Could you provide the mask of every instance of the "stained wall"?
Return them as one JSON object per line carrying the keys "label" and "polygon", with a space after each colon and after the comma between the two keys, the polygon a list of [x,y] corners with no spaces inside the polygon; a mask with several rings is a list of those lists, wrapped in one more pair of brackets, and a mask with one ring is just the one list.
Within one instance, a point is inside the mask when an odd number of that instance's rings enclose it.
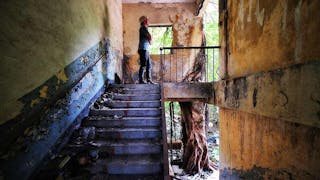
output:
{"label": "stained wall", "polygon": [[220,134],[221,138],[220,153],[221,151],[220,160],[220,179],[228,179],[233,178],[238,180],[240,176],[245,179],[257,179],[261,178],[268,179],[317,179],[320,175],[320,168],[319,164],[320,154],[319,150],[320,146],[320,133],[319,128],[307,126],[301,124],[282,121],[275,119],[253,114],[230,109],[220,108],[219,114],[220,120]]}
{"label": "stained wall", "polygon": [[[227,7],[228,13],[227,36],[225,36],[223,23],[220,30],[221,44],[227,42],[228,52],[228,60],[224,57],[225,45],[222,49],[221,67],[227,63],[227,69],[220,68],[229,75],[224,77],[235,87],[230,94],[226,83],[221,91],[229,98],[220,98],[224,103],[231,98],[235,102],[242,99],[252,104],[238,104],[232,107],[228,105],[220,108],[220,138],[221,145],[220,158],[221,162],[220,179],[238,179],[243,178],[248,179],[267,178],[290,179],[315,179],[320,177],[319,171],[320,153],[319,149],[320,141],[319,136],[320,130],[317,124],[303,123],[310,119],[302,119],[307,116],[296,116],[288,112],[273,111],[269,113],[262,113],[279,105],[271,102],[281,101],[281,98],[286,97],[290,107],[282,106],[286,108],[291,108],[291,112],[301,112],[303,108],[308,108],[306,112],[311,113],[315,121],[319,118],[320,106],[312,100],[320,98],[313,93],[302,94],[298,93],[304,88],[303,83],[318,82],[319,66],[320,54],[319,47],[320,38],[318,32],[320,21],[317,17],[320,15],[318,9],[320,5],[319,1],[298,0],[294,1],[280,0],[282,1],[255,0],[241,1],[228,1]],[[274,86],[283,76],[282,70],[292,71],[293,75],[285,79],[275,88],[266,90],[262,87]],[[313,77],[305,76],[295,69],[296,65],[301,69],[309,68],[315,69]],[[257,79],[250,79],[251,77],[266,78],[268,74],[272,74],[270,81],[263,81],[262,84],[254,83]],[[239,81],[246,81],[244,85],[254,84],[255,89],[249,92],[249,86],[239,86]],[[294,83],[290,77],[299,78],[299,82]],[[220,21],[227,15],[221,11]],[[282,94],[287,93],[294,95],[290,98]],[[257,109],[259,103],[263,104],[262,109]],[[301,110],[299,102],[305,104]],[[278,91],[279,87],[283,88],[286,91]],[[293,83],[294,89],[288,85]],[[248,92],[244,96],[240,92]],[[282,95],[274,97],[274,93]],[[298,99],[307,99],[302,102]],[[317,87],[316,83],[311,86]],[[286,113],[284,118],[282,113]],[[259,100],[267,100],[262,102]]]}
{"label": "stained wall", "polygon": [[[122,55],[122,28],[121,24],[122,20],[121,1],[93,1],[80,0],[67,2],[63,1],[49,2],[17,1],[5,1],[1,3],[1,21],[3,24],[1,27],[1,72],[0,80],[2,92],[1,98],[0,119],[1,124],[17,116],[25,105],[21,102],[18,99],[41,85],[47,80],[54,76],[61,80],[61,82],[65,82],[69,79],[63,69],[84,53],[97,44],[106,37],[110,39],[110,44],[115,50],[115,55],[121,59]],[[120,68],[116,67],[116,71],[121,75]],[[112,23],[113,28],[109,28]]]}
{"label": "stained wall", "polygon": [[309,61],[318,60],[320,56],[319,43],[320,36],[318,32],[319,29],[320,19],[315,17],[319,16],[319,10],[320,5],[319,1],[301,0],[290,1],[286,0],[281,0],[276,2],[268,0],[251,0],[247,1],[241,0],[239,2],[233,1],[228,1],[229,17],[228,23],[229,49],[228,69],[229,77],[238,77],[257,72],[286,67],[290,65],[304,63]]}
{"label": "stained wall", "polygon": [[14,0],[0,2],[0,19],[2,23],[0,41],[0,65],[0,86],[1,90],[0,119],[0,126],[1,140],[0,144],[1,164],[1,178],[10,179],[28,179],[43,159],[51,153],[53,147],[66,131],[80,119],[88,113],[88,107],[99,95],[103,90],[106,82],[111,83],[122,76],[122,59],[123,55],[122,38],[122,0],[101,0],[89,1],[85,0],[73,1],[25,1]]}

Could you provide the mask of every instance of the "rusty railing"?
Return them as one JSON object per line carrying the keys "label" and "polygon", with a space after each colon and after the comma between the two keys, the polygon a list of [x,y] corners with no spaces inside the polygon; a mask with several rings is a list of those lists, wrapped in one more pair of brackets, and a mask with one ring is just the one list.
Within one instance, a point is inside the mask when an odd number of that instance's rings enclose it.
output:
{"label": "rusty railing", "polygon": [[210,82],[216,80],[218,80],[219,76],[217,72],[219,52],[220,46],[194,46],[190,47],[160,47],[160,67],[161,81],[166,82],[192,82],[196,81],[201,82]]}
{"label": "rusty railing", "polygon": [[[162,140],[163,158],[163,179],[165,180],[169,180],[171,179],[169,175],[169,165],[168,152],[167,135],[166,129],[167,125],[166,126],[165,109],[165,101],[164,94],[163,81],[161,78],[160,82],[161,104],[161,121],[162,127],[161,125],[162,135]],[[162,71],[160,71],[160,77],[162,78],[163,76]],[[160,68],[162,65],[162,64],[160,64]],[[161,63],[161,61],[159,62]]]}
{"label": "rusty railing", "polygon": [[[195,82],[193,81],[202,82],[208,82],[212,81],[217,80],[219,76],[217,70],[219,52],[215,52],[220,49],[220,46],[206,46],[202,47],[164,47],[160,48],[160,71],[159,69],[160,77],[161,101],[162,121],[163,157],[164,179],[170,179],[169,174],[168,149],[166,123],[165,112],[165,108],[164,85],[163,87],[164,82]],[[172,148],[172,129],[171,132],[171,139],[170,143]]]}

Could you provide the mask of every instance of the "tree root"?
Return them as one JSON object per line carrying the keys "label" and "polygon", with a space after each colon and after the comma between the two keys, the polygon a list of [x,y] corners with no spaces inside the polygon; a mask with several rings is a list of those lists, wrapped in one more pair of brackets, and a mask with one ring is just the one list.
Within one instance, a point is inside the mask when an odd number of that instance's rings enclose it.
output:
{"label": "tree root", "polygon": [[208,152],[207,141],[205,133],[203,111],[204,107],[204,103],[198,102],[181,102],[180,104],[182,115],[183,126],[185,130],[183,133],[184,138],[183,139],[185,147],[184,146],[183,162],[183,166],[184,170],[188,173],[197,173],[203,170],[214,170],[216,166],[208,157]]}

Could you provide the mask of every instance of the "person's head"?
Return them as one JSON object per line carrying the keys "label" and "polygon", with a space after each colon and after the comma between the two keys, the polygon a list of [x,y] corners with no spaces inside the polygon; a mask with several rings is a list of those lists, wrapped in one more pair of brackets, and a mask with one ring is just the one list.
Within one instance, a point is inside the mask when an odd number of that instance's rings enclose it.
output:
{"label": "person's head", "polygon": [[145,16],[141,16],[139,19],[140,25],[148,26],[149,25],[148,22],[148,18]]}

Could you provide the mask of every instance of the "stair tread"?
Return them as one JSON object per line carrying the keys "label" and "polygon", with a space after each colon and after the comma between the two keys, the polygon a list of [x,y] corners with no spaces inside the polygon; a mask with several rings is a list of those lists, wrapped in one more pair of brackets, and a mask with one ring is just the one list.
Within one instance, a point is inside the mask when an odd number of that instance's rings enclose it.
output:
{"label": "stair tread", "polygon": [[145,164],[151,164],[151,163],[153,164],[160,165],[159,159],[140,159],[134,160],[136,159],[132,159],[128,158],[130,159],[111,159],[113,160],[106,162],[111,164],[116,163],[129,165],[132,164],[130,165]]}
{"label": "stair tread", "polygon": [[84,142],[80,144],[72,143],[68,144],[68,146],[78,147],[90,145],[90,146],[97,147],[115,146],[146,146],[144,145],[153,146],[158,146],[162,144],[158,141],[150,140],[138,140],[140,139],[127,140],[123,139],[125,140],[113,140],[115,141],[109,140],[96,140],[88,142]]}
{"label": "stair tread", "polygon": [[99,132],[108,132],[112,131],[110,132],[114,131],[127,132],[133,132],[137,131],[141,132],[141,131],[145,132],[150,131],[159,131],[162,129],[158,128],[152,128],[148,127],[146,128],[96,128],[96,131]]}
{"label": "stair tread", "polygon": [[128,89],[132,90],[132,89],[136,90],[137,88],[146,87],[157,89],[160,89],[160,85],[154,85],[146,84],[148,85],[140,84],[113,84],[109,86],[108,89]]}
{"label": "stair tread", "polygon": [[128,96],[143,96],[147,95],[152,96],[153,95],[157,96],[161,94],[159,93],[152,93],[148,94],[150,93],[146,94],[131,94],[117,93],[113,93],[113,95]]}
{"label": "stair tread", "polygon": [[135,108],[137,107],[133,108],[106,108],[108,107],[101,109],[93,109],[95,110],[108,111],[108,110],[112,111],[115,110],[119,111],[130,110],[137,110],[141,111],[154,110],[158,110],[162,109],[160,107],[158,108]]}
{"label": "stair tread", "polygon": [[99,119],[104,120],[133,120],[146,119],[155,120],[153,119],[157,120],[161,118],[162,117],[152,117],[148,116],[144,117],[145,116],[138,117],[140,116],[134,117],[117,117],[119,118],[104,116],[90,116],[88,117],[89,121],[92,120],[101,120]]}
{"label": "stair tread", "polygon": [[158,84],[110,84],[110,87],[160,87],[160,85]]}
{"label": "stair tread", "polygon": [[110,100],[112,101],[108,101],[102,102],[100,106],[98,107],[104,107],[112,109],[117,108],[159,108],[160,106],[160,101],[156,100],[157,101],[130,101],[114,100]]}
{"label": "stair tread", "polygon": [[116,94],[114,95],[113,95],[112,99],[115,100],[123,100],[132,101],[130,100],[142,101],[159,100],[160,100],[161,96],[160,94],[149,94],[145,95],[131,94]]}
{"label": "stair tread", "polygon": [[[159,173],[155,173],[153,174],[148,175],[144,174],[138,174],[122,175],[111,175],[103,176],[105,175],[97,176],[101,179],[116,180],[124,179],[127,180],[161,180],[163,179],[163,175],[161,173],[157,174]],[[103,178],[100,178],[101,177]]]}
{"label": "stair tread", "polygon": [[134,103],[150,103],[161,102],[158,100],[147,100],[143,101],[139,100],[123,100],[113,99],[115,100],[110,100],[106,102],[119,102]]}
{"label": "stair tread", "polygon": [[122,119],[114,118],[107,118],[109,117],[104,118],[98,117],[100,118],[89,118],[83,121],[82,124],[83,127],[97,127],[95,128],[103,127],[144,127],[142,128],[149,127],[158,127],[161,125],[161,121],[160,117],[151,118],[145,117],[146,118],[141,117],[137,118],[120,118]]}
{"label": "stair tread", "polygon": [[149,155],[120,155],[112,156],[101,160],[106,161],[108,161],[110,163],[124,163],[129,164],[127,163],[139,164],[143,164],[152,162],[155,163],[159,163],[160,165],[159,159],[162,157],[159,155],[151,155],[147,154]]}
{"label": "stair tread", "polygon": [[149,91],[147,90],[156,91],[160,91],[160,88],[155,86],[140,86],[126,87],[121,86],[117,87],[112,87],[109,89],[109,93],[111,90],[111,93],[113,89],[114,90],[117,92],[115,89],[124,89],[119,91],[118,92],[124,91],[126,90],[130,92],[131,91]]}
{"label": "stair tread", "polygon": [[110,88],[108,89],[109,91],[107,92],[123,93],[128,93],[132,92],[140,94],[147,93],[160,93],[160,88],[148,89],[142,89],[126,88]]}
{"label": "stair tread", "polygon": [[159,155],[151,155],[147,154],[139,155],[133,155],[129,154],[131,155],[117,155],[108,157],[103,159],[99,159],[94,163],[92,167],[95,171],[99,172],[105,172],[109,174],[156,174],[161,173],[162,169],[161,161],[161,156]]}

